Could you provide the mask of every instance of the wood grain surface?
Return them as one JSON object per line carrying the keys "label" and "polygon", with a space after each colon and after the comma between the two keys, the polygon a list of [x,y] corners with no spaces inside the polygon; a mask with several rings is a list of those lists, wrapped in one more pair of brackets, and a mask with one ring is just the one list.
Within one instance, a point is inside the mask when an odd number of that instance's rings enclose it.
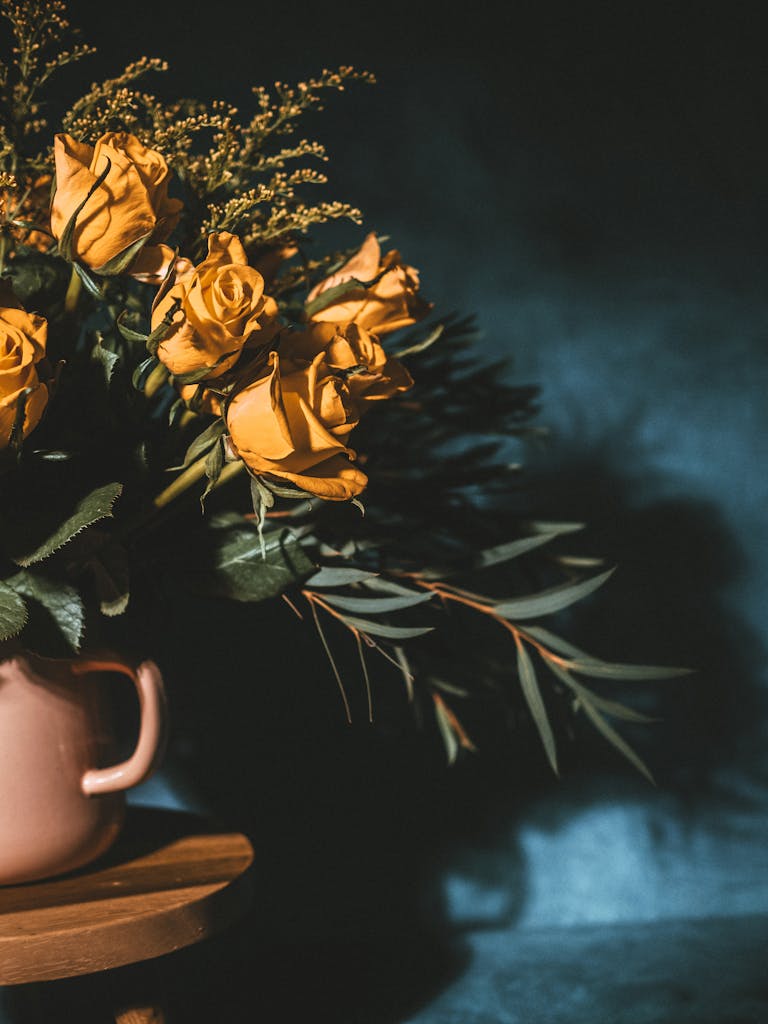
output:
{"label": "wood grain surface", "polygon": [[145,960],[188,946],[229,925],[244,913],[249,903],[249,880],[246,873],[253,860],[253,848],[243,834],[216,831],[196,816],[153,808],[130,808],[123,834],[111,852],[88,869],[53,880],[20,886],[0,888],[0,985],[10,985],[51,980],[95,972]]}

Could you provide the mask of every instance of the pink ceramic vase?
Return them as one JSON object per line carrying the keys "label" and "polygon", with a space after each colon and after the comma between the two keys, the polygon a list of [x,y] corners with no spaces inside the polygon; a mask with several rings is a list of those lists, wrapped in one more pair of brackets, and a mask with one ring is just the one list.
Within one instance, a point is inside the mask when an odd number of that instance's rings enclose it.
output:
{"label": "pink ceramic vase", "polygon": [[[134,668],[111,656],[96,660],[53,661],[20,654],[0,661],[0,884],[15,884],[63,873],[82,866],[104,853],[119,834],[124,814],[124,791],[147,779],[159,760],[165,732],[165,700],[161,674],[151,661]],[[122,672],[134,681],[140,704],[139,738],[134,753],[128,760],[115,764],[115,746],[107,714],[109,682],[97,673]]]}

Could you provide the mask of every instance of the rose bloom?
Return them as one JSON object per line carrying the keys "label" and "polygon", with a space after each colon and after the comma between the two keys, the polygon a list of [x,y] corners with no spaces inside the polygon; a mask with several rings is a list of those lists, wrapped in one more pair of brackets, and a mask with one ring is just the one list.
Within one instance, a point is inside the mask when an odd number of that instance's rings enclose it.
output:
{"label": "rose bloom", "polygon": [[427,315],[432,306],[418,294],[419,282],[418,271],[402,262],[400,254],[394,249],[382,258],[380,246],[375,233],[370,233],[357,253],[336,272],[314,287],[307,298],[308,304],[330,289],[355,279],[362,282],[373,280],[385,270],[380,280],[368,289],[362,289],[350,283],[350,290],[342,294],[328,307],[311,314],[310,319],[319,322],[344,323],[352,322],[380,336],[413,324]]}
{"label": "rose bloom", "polygon": [[315,322],[305,329],[285,334],[282,339],[280,350],[282,363],[297,368],[309,365],[320,353],[324,353],[325,362],[329,369],[345,377],[349,392],[360,415],[364,412],[368,402],[390,398],[409,389],[414,384],[410,374],[400,361],[386,353],[376,337],[356,323],[341,325]]}
{"label": "rose bloom", "polygon": [[278,328],[276,302],[264,293],[263,275],[248,265],[244,249],[238,238],[226,231],[210,235],[208,239],[209,255],[196,267],[183,260],[178,262],[176,279],[170,288],[159,296],[152,313],[152,329],[157,328],[175,305],[179,305],[169,331],[159,344],[157,356],[174,376],[207,372],[200,379],[218,378],[232,368],[246,345],[251,348],[269,345]]}
{"label": "rose bloom", "polygon": [[43,317],[25,312],[7,287],[3,286],[0,290],[0,450],[7,448],[10,442],[19,402],[25,389],[32,389],[26,399],[23,433],[24,438],[33,430],[40,420],[48,400],[47,386],[39,380],[37,364],[46,357],[47,323]]}
{"label": "rose bloom", "polygon": [[[72,239],[73,258],[97,272],[106,273],[126,272],[149,283],[160,283],[173,257],[171,249],[162,244],[176,225],[182,206],[180,200],[167,197],[170,171],[164,158],[157,152],[144,146],[135,136],[124,132],[112,132],[101,136],[94,146],[79,142],[66,134],[56,134],[54,142],[56,185],[51,212],[51,230],[59,242],[69,221],[107,165],[107,157],[112,164],[105,180],[88,200],[78,215]],[[122,262],[121,258],[129,260],[129,266],[114,270],[110,265],[113,261]]]}
{"label": "rose bloom", "polygon": [[285,366],[277,351],[269,354],[267,374],[249,384],[237,393],[228,405],[226,417],[232,447],[252,472],[286,482],[312,495],[328,500],[347,500],[361,493],[367,483],[367,476],[352,464],[356,453],[346,445],[347,439],[357,420],[356,408],[346,384],[328,365],[323,350],[307,365],[293,366],[288,359]]}

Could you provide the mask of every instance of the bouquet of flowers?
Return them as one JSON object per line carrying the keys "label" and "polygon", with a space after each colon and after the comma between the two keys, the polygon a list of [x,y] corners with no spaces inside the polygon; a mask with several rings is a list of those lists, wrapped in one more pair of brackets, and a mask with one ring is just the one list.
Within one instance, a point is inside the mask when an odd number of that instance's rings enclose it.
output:
{"label": "bouquet of flowers", "polygon": [[[324,148],[298,131],[304,113],[321,109],[325,96],[373,77],[346,66],[293,86],[255,87],[253,109],[244,118],[225,101],[163,100],[142,90],[144,76],[166,70],[162,61],[144,58],[90,89],[53,119],[46,91],[60,69],[92,52],[69,26],[62,0],[2,1],[14,46],[0,69],[0,276],[0,647],[65,659],[82,650],[140,645],[176,594],[212,596],[225,603],[280,601],[315,631],[348,717],[350,685],[364,687],[369,717],[375,716],[375,671],[397,671],[414,708],[428,709],[451,761],[475,744],[467,720],[484,704],[509,717],[529,712],[552,768],[557,770],[556,733],[572,716],[583,715],[643,772],[648,770],[612,724],[612,719],[642,720],[640,713],[605,696],[589,680],[645,680],[675,673],[658,667],[612,664],[585,653],[540,623],[604,585],[611,573],[559,549],[576,524],[538,521],[520,511],[518,467],[508,464],[507,441],[534,431],[536,388],[509,386],[502,367],[478,357],[472,321],[434,308],[416,270],[376,232],[352,230],[350,249],[329,252],[318,242],[328,221],[361,222],[361,212],[339,201],[311,201],[307,193],[323,183]],[[496,630],[501,643],[468,643],[461,627],[472,618],[474,630]],[[336,653],[343,645],[360,667],[355,680],[341,672]]]}

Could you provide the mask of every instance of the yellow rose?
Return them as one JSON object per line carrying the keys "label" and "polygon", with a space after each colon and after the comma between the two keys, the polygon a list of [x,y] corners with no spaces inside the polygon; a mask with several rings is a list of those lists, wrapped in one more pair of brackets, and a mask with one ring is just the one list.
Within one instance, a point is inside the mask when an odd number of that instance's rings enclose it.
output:
{"label": "yellow rose", "polygon": [[387,399],[412,387],[413,381],[407,369],[395,358],[388,355],[375,336],[356,323],[342,325],[316,323],[302,330],[283,335],[280,349],[282,362],[300,367],[311,362],[320,352],[324,353],[327,366],[345,378],[351,396],[361,414],[369,401]]}
{"label": "yellow rose", "polygon": [[357,420],[354,405],[344,380],[330,371],[322,351],[307,365],[295,369],[287,364],[285,373],[281,374],[282,362],[277,351],[269,354],[268,373],[240,390],[228,405],[227,422],[232,447],[254,473],[284,481],[320,498],[339,501],[350,499],[362,492],[367,483],[366,475],[352,464],[356,454],[345,443]]}
{"label": "yellow rose", "polygon": [[168,332],[159,344],[157,356],[173,375],[203,374],[198,379],[218,378],[232,368],[246,345],[250,348],[267,346],[278,330],[276,301],[264,294],[264,282],[260,273],[248,265],[245,252],[239,239],[227,232],[211,234],[208,239],[209,255],[195,268],[189,266],[155,304],[152,314],[152,329],[158,327],[174,306],[178,307]]}
{"label": "yellow rose", "polygon": [[216,393],[207,388],[201,388],[196,384],[190,384],[178,388],[179,396],[189,408],[193,408],[196,412],[219,416],[222,412],[221,400]]}
{"label": "yellow rose", "polygon": [[[161,154],[146,147],[132,134],[111,132],[104,135],[92,146],[78,142],[67,134],[56,134],[54,142],[56,184],[51,213],[51,230],[60,243],[67,225],[81,203],[86,202],[78,215],[71,241],[72,258],[94,270],[105,274],[125,272],[151,283],[160,283],[173,257],[171,249],[161,244],[168,236],[178,220],[182,202],[168,197],[169,168]],[[107,160],[111,165],[105,179],[86,201],[89,191],[108,166]]]}
{"label": "yellow rose", "polygon": [[[419,275],[415,269],[404,264],[397,250],[390,251],[382,260],[380,246],[375,233],[370,233],[357,253],[336,272],[314,287],[307,298],[308,306],[330,289],[349,283],[349,290],[341,292],[331,305],[310,314],[310,320],[321,322],[342,323],[352,322],[380,336],[411,325],[426,316],[432,306],[418,295]],[[354,281],[366,282],[376,279],[381,274],[380,280],[365,290],[355,285]]]}
{"label": "yellow rose", "polygon": [[45,356],[47,336],[47,321],[42,317],[24,312],[8,288],[4,287],[0,291],[0,450],[7,448],[10,442],[20,402],[26,389],[32,389],[26,398],[25,413],[21,436],[26,437],[35,427],[40,420],[48,400],[47,386],[39,380],[37,365]]}

